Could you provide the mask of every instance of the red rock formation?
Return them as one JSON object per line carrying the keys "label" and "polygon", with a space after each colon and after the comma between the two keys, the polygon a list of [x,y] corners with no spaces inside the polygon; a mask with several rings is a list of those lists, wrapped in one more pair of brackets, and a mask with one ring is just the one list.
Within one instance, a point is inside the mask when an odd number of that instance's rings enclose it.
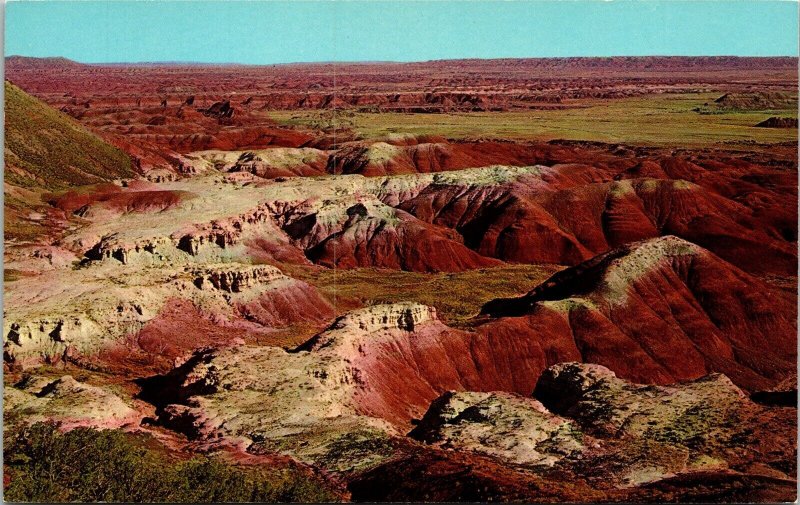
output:
{"label": "red rock formation", "polygon": [[267,265],[229,266],[222,264],[211,267],[207,266],[196,271],[194,285],[201,289],[211,289],[223,292],[226,300],[235,310],[236,315],[249,322],[270,328],[280,328],[299,323],[319,324],[330,320],[335,314],[332,306],[314,287],[302,281],[286,276],[277,268]]}
{"label": "red rock formation", "polygon": [[458,230],[464,237],[464,243],[483,255],[513,262],[574,264],[627,242],[671,234],[695,242],[750,272],[790,274],[796,270],[796,247],[784,237],[786,227],[791,228],[779,209],[774,213],[751,208],[698,185],[682,181],[655,179],[635,179],[611,182],[604,170],[580,165],[557,165],[550,169],[542,168],[540,176],[525,176],[516,181],[492,185],[456,185],[446,188],[436,184],[399,203],[398,207],[425,221]]}
{"label": "red rock formation", "polygon": [[[422,222],[399,210],[393,220],[368,215],[367,207],[357,205],[348,210],[350,217],[342,226],[342,230],[331,234],[316,245],[307,250],[306,255],[314,262],[327,267],[351,268],[368,266],[426,272],[459,271],[498,265],[500,261],[479,255],[462,244],[460,235],[452,230]],[[357,209],[363,209],[363,214]]]}
{"label": "red rock formation", "polygon": [[242,343],[247,333],[246,329],[219,325],[214,322],[206,315],[202,314],[194,304],[187,300],[173,299],[166,304],[156,317],[147,323],[134,337],[136,344],[145,352],[152,355],[170,360],[186,354],[197,348],[207,346],[224,346]]}
{"label": "red rock formation", "polygon": [[[722,374],[712,374],[693,381],[660,386],[630,384],[599,365],[564,363],[545,369],[535,391],[536,399],[507,393],[446,392],[434,402],[409,436],[426,443],[424,447],[398,443],[397,458],[351,477],[350,486],[354,499],[376,500],[400,498],[456,500],[482,499],[483,489],[504,499],[569,501],[569,491],[581,493],[580,501],[650,501],[654,496],[664,500],[689,501],[699,496],[727,501],[734,498],[787,500],[794,496],[796,425],[794,409],[763,407],[752,402]],[[486,475],[487,465],[499,461],[509,463]],[[420,484],[407,478],[418,475]]]}
{"label": "red rock formation", "polygon": [[159,212],[177,206],[183,199],[191,197],[190,193],[181,191],[159,190],[146,190],[126,191],[115,185],[109,184],[96,187],[93,191],[70,191],[52,199],[51,202],[55,207],[70,213],[74,213],[84,217],[88,217],[99,212],[108,212],[114,214],[121,214],[133,212]]}
{"label": "red rock formation", "polygon": [[[246,172],[267,179],[275,179],[281,177],[306,176],[316,176],[327,175],[326,166],[329,156],[327,152],[311,150],[307,151],[299,151],[304,155],[298,159],[289,161],[279,159],[273,159],[263,154],[264,150],[258,153],[250,151],[243,152],[234,164],[224,165],[221,169],[230,172]],[[280,153],[284,151],[279,149],[272,149],[268,151]]]}
{"label": "red rock formation", "polygon": [[796,367],[796,312],[792,296],[771,288],[707,251],[673,237],[625,246],[557,274],[522,298],[492,301],[482,311],[495,318],[479,327],[479,331],[495,339],[531,339],[546,344],[533,359],[545,366],[559,361],[576,360],[603,364],[626,379],[643,382],[661,383],[694,378],[712,371],[724,372],[737,384],[751,390],[775,383]]}
{"label": "red rock formation", "polygon": [[346,146],[339,150],[328,165],[328,172],[338,174],[351,174],[356,173],[368,176],[437,172],[495,165],[525,166],[537,163],[543,158],[539,150],[523,144],[495,142],[453,143],[439,141],[434,143],[417,142],[410,145],[401,145],[392,150],[394,157],[384,161],[375,161],[370,158],[370,151],[375,149],[375,143],[371,146],[356,144]]}
{"label": "red rock formation", "polygon": [[[604,364],[626,379],[647,383],[666,383],[698,377],[714,371],[723,372],[742,387],[753,389],[777,382],[795,367],[795,311],[790,295],[774,290],[703,249],[671,236],[626,246],[558,274],[523,298],[490,302],[483,311],[493,318],[478,326],[476,333],[452,330],[429,316],[380,338],[358,339],[358,358],[352,362],[365,388],[356,392],[358,406],[365,413],[402,423],[421,414],[421,409],[442,392],[450,389],[482,391],[501,390],[529,395],[542,369],[562,361],[584,361]],[[321,342],[311,341],[309,349],[317,348]]]}
{"label": "red rock formation", "polygon": [[773,289],[703,249],[671,236],[620,248],[558,274],[523,298],[493,301],[483,309],[489,317],[473,333],[451,329],[421,309],[412,312],[411,324],[404,324],[406,315],[393,313],[380,320],[392,330],[374,334],[371,324],[359,323],[360,319],[344,320],[334,326],[336,332],[323,334],[302,347],[306,351],[324,347],[340,335],[359,352],[349,360],[363,387],[355,389],[355,403],[362,412],[402,425],[419,416],[433,399],[446,390],[490,391],[499,390],[529,395],[543,369],[561,361],[583,361],[603,364],[627,380],[660,384],[696,378],[714,371],[724,373],[740,386],[753,390],[778,382],[795,367],[795,311],[790,295]]}
{"label": "red rock formation", "polygon": [[286,285],[269,290],[252,299],[235,302],[234,306],[239,314],[247,320],[272,328],[279,328],[298,323],[318,323],[328,321],[335,315],[333,308],[329,302],[319,294],[316,289],[304,282],[292,279],[287,281]]}

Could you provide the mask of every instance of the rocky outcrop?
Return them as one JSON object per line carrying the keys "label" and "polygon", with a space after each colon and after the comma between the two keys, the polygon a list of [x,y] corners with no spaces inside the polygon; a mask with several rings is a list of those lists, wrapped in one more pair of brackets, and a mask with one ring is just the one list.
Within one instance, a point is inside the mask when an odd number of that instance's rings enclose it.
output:
{"label": "rocky outcrop", "polygon": [[528,166],[540,163],[542,159],[542,152],[528,145],[487,141],[481,142],[449,142],[442,140],[435,142],[411,142],[407,139],[396,141],[387,138],[387,142],[355,143],[345,146],[329,158],[327,172],[335,174],[359,174],[367,176],[380,176],[406,174],[443,172],[496,165],[515,166]]}
{"label": "rocky outcrop", "polygon": [[56,379],[32,375],[12,386],[8,385],[4,388],[4,417],[8,427],[23,423],[28,424],[44,421],[58,422],[64,430],[78,427],[91,427],[105,429],[137,425],[142,415],[117,396],[104,388],[79,382],[69,375]]}
{"label": "rocky outcrop", "polygon": [[726,93],[713,101],[719,108],[737,110],[767,110],[774,109],[789,108],[797,105],[797,98],[787,93],[767,91],[763,92],[739,93]]}
{"label": "rocky outcrop", "polygon": [[371,333],[382,330],[400,330],[410,332],[414,331],[417,326],[430,322],[438,321],[435,308],[415,303],[398,303],[392,305],[371,307],[349,313],[341,317],[332,325],[332,329],[344,329],[356,327],[365,332]]}
{"label": "rocky outcrop", "polygon": [[566,363],[548,368],[539,379],[534,396],[555,413],[575,420],[585,431],[603,439],[628,437],[676,447],[685,452],[685,464],[693,470],[705,465],[716,466],[721,465],[732,470],[781,477],[791,476],[796,472],[793,453],[796,440],[792,410],[780,408],[765,408],[752,402],[744,392],[722,374],[712,374],[689,382],[660,386],[646,386],[627,383],[605,368],[597,365]]}
{"label": "rocky outcrop", "polygon": [[37,365],[42,362],[49,363],[58,363],[73,351],[99,350],[107,341],[107,332],[93,319],[84,315],[75,315],[71,317],[51,317],[7,321],[4,325],[3,362],[16,366]]}
{"label": "rocky outcrop", "polygon": [[194,226],[192,231],[182,235],[173,233],[173,238],[177,239],[177,247],[195,257],[206,244],[215,245],[223,249],[235,245],[243,234],[244,228],[249,227],[270,226],[272,217],[268,210],[262,206],[260,206],[246,213]]}
{"label": "rocky outcrop", "polygon": [[[292,352],[270,347],[242,347],[200,352],[169,374],[144,384],[144,398],[155,402],[162,410],[160,421],[210,445],[223,436],[224,440],[239,439],[254,452],[279,447],[305,461],[325,462],[333,467],[343,469],[373,464],[391,455],[391,446],[376,442],[399,433],[393,422],[406,427],[412,413],[419,412],[443,390],[430,390],[426,377],[410,370],[407,364],[393,376],[380,375],[374,364],[395,356],[386,366],[395,367],[410,356],[404,351],[399,355],[389,352],[390,348],[409,348],[416,339],[433,344],[437,335],[450,330],[437,320],[433,309],[418,304],[407,303],[369,307],[352,312],[336,321],[330,328]],[[362,452],[336,454],[337,447],[363,438],[374,439]],[[431,391],[421,398],[417,396],[423,384]],[[397,386],[405,381],[412,381],[404,387]]]}
{"label": "rocky outcrop", "polygon": [[498,265],[500,261],[484,257],[466,247],[461,241],[461,236],[452,230],[421,222],[403,211],[370,208],[357,204],[347,210],[347,218],[340,225],[342,230],[330,234],[306,251],[307,256],[314,262],[328,267],[351,268],[368,266],[426,272],[461,271]]}
{"label": "rocky outcrop", "polygon": [[351,339],[355,335],[368,334],[398,330],[405,332],[412,332],[419,326],[425,323],[438,322],[435,308],[411,302],[386,305],[378,305],[350,312],[340,317],[331,325],[327,331],[318,335],[296,348],[296,352],[321,350],[334,344],[346,347],[351,347],[355,344],[360,346],[360,341]]}
{"label": "rocky outcrop", "polygon": [[530,392],[535,382],[521,339],[504,346],[484,335],[449,328],[438,319],[433,308],[414,303],[401,303],[375,306],[353,311],[337,320],[331,327],[296,349],[300,353],[308,353],[327,362],[328,367],[323,374],[338,381],[355,385],[350,392],[355,411],[365,415],[385,419],[404,430],[408,429],[410,420],[421,416],[431,401],[447,390],[475,390],[482,391],[501,390]]}
{"label": "rocky outcrop", "polygon": [[596,442],[584,435],[575,424],[548,411],[539,401],[504,392],[447,392],[433,402],[423,417],[409,435],[428,444],[487,455],[516,464],[540,467],[551,467],[565,458],[576,460]]}
{"label": "rocky outcrop", "polygon": [[299,264],[308,263],[302,252],[290,244],[289,239],[277,226],[269,205],[264,204],[240,214],[189,226],[172,233],[171,237],[177,249],[189,254],[196,261],[217,261],[234,258],[262,260],[268,258],[274,261],[286,261]]}
{"label": "rocky outcrop", "polygon": [[213,264],[194,270],[194,285],[203,290],[217,290],[223,293],[223,297],[239,316],[250,322],[270,328],[282,328],[300,323],[309,323],[315,325],[329,321],[335,315],[332,304],[311,285],[283,274],[278,268],[267,265]]}
{"label": "rocky outcrop", "polygon": [[[705,478],[721,479],[726,475],[745,475],[749,478],[790,482],[796,470],[794,447],[796,440],[793,409],[765,408],[750,401],[745,393],[721,374],[712,374],[693,381],[660,386],[643,386],[623,381],[603,366],[577,363],[561,363],[544,370],[534,393],[536,399],[505,393],[447,392],[432,403],[428,411],[410,435],[434,447],[456,452],[483,456],[508,463],[524,476],[527,472],[585,484],[602,495],[632,498],[649,489],[675,486],[682,479],[689,481]],[[380,471],[389,471],[386,464],[367,473],[374,479]],[[389,492],[400,485],[387,480],[384,484]]]}
{"label": "rocky outcrop", "polygon": [[[627,246],[556,276],[521,299],[497,301],[486,306],[485,312],[493,317],[470,332],[451,329],[436,319],[434,310],[413,303],[369,307],[348,314],[285,357],[287,368],[294,359],[315,374],[314,387],[334,396],[355,414],[384,419],[401,429],[407,429],[411,419],[421,417],[430,402],[448,390],[501,391],[530,394],[542,369],[560,361],[579,360],[604,364],[626,378],[640,382],[661,384],[700,377],[710,372],[724,372],[746,388],[777,381],[792,366],[793,326],[788,296],[771,289],[700,248],[672,236]],[[664,299],[659,293],[678,292],[679,296]],[[766,342],[770,350],[752,351]],[[758,286],[759,297],[753,295],[752,286]],[[663,315],[657,318],[644,317],[653,313]]]}
{"label": "rocky outcrop", "polygon": [[[590,487],[602,496],[628,496],[646,485],[704,472],[741,474],[768,479],[787,479],[794,473],[794,413],[789,409],[760,406],[722,375],[714,374],[690,382],[659,386],[635,385],[622,380],[602,366],[576,363],[559,364],[546,370],[535,388],[534,399],[507,392],[446,391],[433,401],[409,436],[425,444],[419,447],[403,438],[397,425],[364,413],[359,391],[379,387],[357,353],[363,343],[401,331],[396,325],[404,310],[392,306],[369,333],[358,334],[350,323],[367,315],[357,313],[326,331],[332,335],[293,353],[270,347],[243,347],[199,352],[171,373],[143,382],[143,397],[157,404],[161,423],[188,434],[205,448],[234,444],[256,454],[276,450],[324,468],[350,475],[357,494],[375,492],[374,484],[363,488],[392,465],[416,463],[415,469],[427,468],[443,479],[455,460],[472,471],[494,465],[504,470],[493,478],[515,482],[555,478],[548,486],[567,480]],[[399,481],[383,481],[383,493],[399,487]],[[413,386],[397,390],[398,394],[415,394]],[[434,322],[424,320],[411,336]],[[746,438],[748,451],[737,450]]]}
{"label": "rocky outcrop", "polygon": [[[276,347],[241,347],[222,350],[200,352],[165,377],[144,381],[143,398],[156,402],[160,409],[160,422],[206,444],[231,443],[242,445],[252,452],[284,452],[306,462],[326,463],[329,468],[343,470],[372,465],[390,455],[389,447],[375,451],[393,430],[384,421],[357,415],[348,394],[356,386],[353,373],[347,374],[345,364],[338,361],[332,364],[340,373],[327,366],[327,361],[307,353],[291,354]],[[358,440],[369,440],[370,445],[358,450]],[[344,446],[355,450],[339,451]]]}
{"label": "rocky outcrop", "polygon": [[231,119],[234,115],[235,109],[231,106],[231,102],[228,100],[216,102],[207,108],[199,110],[206,116],[220,119]]}
{"label": "rocky outcrop", "polygon": [[216,289],[226,293],[224,297],[237,313],[248,321],[272,328],[282,328],[298,323],[306,323],[317,324],[328,321],[334,316],[334,310],[331,304],[311,285],[284,275],[279,269],[266,265],[221,265],[211,265],[195,271],[195,285],[201,289]]}
{"label": "rocky outcrop", "polygon": [[[629,144],[652,136],[642,131],[617,143],[519,140],[535,132],[518,121],[527,110],[581,107],[577,100],[729,89],[726,97],[695,112],[794,104],[797,58],[638,58],[446,61],[398,64],[336,64],[273,66],[108,66],[15,57],[8,60],[9,78],[54,107],[53,111],[7,84],[7,193],[4,312],[5,423],[10,427],[36,421],[150,432],[167,447],[169,465],[199,452],[256,468],[291,460],[329,475],[351,491],[354,501],[676,502],[691,501],[793,501],[796,497],[796,321],[797,159],[790,131],[743,128],[737,136],[704,136],[691,148]],[[388,128],[375,112],[494,111],[516,109],[510,128],[489,113],[456,117],[408,115]],[[480,316],[469,321],[469,311],[495,296],[517,296],[489,302]],[[433,129],[464,140],[406,133]],[[497,139],[513,129],[514,141]],[[571,139],[585,134],[561,129]],[[562,272],[535,286],[549,272]]]}
{"label": "rocky outcrop", "polygon": [[357,195],[337,193],[335,199],[323,200],[316,198],[294,203],[276,202],[271,206],[279,224],[296,245],[304,250],[307,257],[315,263],[334,268],[376,267],[428,272],[457,271],[497,265],[497,260],[483,257],[465,246],[460,235],[453,230],[423,222],[372,197],[358,195],[370,186],[355,178]]}
{"label": "rocky outcrop", "polygon": [[222,264],[205,266],[201,269],[194,269],[195,278],[194,282],[200,289],[209,288],[218,289],[230,293],[238,293],[244,290],[263,284],[287,278],[279,269],[268,265],[238,265]]}
{"label": "rocky outcrop", "polygon": [[84,253],[85,258],[95,261],[115,260],[125,265],[133,263],[148,264],[161,262],[164,258],[174,247],[172,243],[168,238],[162,237],[149,238],[132,243],[120,242],[118,234],[111,234],[103,237]]}
{"label": "rocky outcrop", "polygon": [[[522,167],[493,166],[460,171],[378,177],[344,176],[322,179],[264,181],[244,171],[213,177],[213,170],[175,187],[188,188],[160,191],[138,188],[75,196],[75,203],[91,202],[77,209],[101,230],[85,237],[87,256],[92,259],[115,258],[126,263],[155,264],[159,262],[236,261],[314,263],[337,268],[376,267],[430,272],[457,271],[498,265],[498,260],[509,262],[575,264],[629,242],[672,234],[704,247],[749,272],[761,275],[789,275],[796,266],[792,212],[778,191],[763,192],[757,184],[724,180],[701,167],[670,157],[657,166],[643,163],[612,179],[613,170],[587,165],[526,166]],[[136,223],[160,222],[147,237],[144,230],[135,234],[110,226],[119,213],[143,212],[149,215]],[[217,205],[196,195],[213,189],[231,200]],[[237,193],[243,191],[254,197],[249,208],[239,204]],[[221,163],[234,163],[247,153],[233,153],[231,159],[220,158]],[[168,216],[174,216],[180,225],[169,225]],[[670,178],[694,177],[699,183]],[[288,152],[286,162],[291,165],[294,154]]]}
{"label": "rocky outcrop", "polygon": [[212,169],[228,172],[244,172],[268,179],[274,179],[279,177],[302,176],[317,176],[326,174],[325,167],[330,153],[321,150],[307,147],[299,148],[291,148],[273,147],[275,148],[246,151],[202,151],[188,154],[187,158],[192,166],[198,171]]}
{"label": "rocky outcrop", "polygon": [[157,268],[143,268],[129,264],[124,275],[115,272],[115,264],[101,263],[74,270],[56,270],[48,278],[33,276],[18,280],[17,289],[9,295],[4,324],[4,359],[6,364],[25,367],[45,362],[55,363],[65,359],[75,361],[91,357],[117,365],[133,350],[151,357],[162,357],[170,361],[201,346],[241,344],[246,335],[259,335],[295,324],[311,325],[312,329],[334,317],[332,306],[317,290],[308,284],[285,275],[275,267],[265,265],[213,264],[201,268],[196,266],[178,267],[161,265]]}

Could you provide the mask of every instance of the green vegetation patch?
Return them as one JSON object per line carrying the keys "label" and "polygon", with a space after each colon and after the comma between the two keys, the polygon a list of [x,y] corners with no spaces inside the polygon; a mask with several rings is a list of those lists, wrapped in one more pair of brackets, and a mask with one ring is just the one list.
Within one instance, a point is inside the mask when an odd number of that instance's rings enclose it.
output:
{"label": "green vegetation patch", "polygon": [[[438,135],[453,139],[470,138],[485,138],[546,141],[556,139],[662,146],[702,147],[723,144],[730,147],[740,144],[749,150],[753,149],[752,143],[797,142],[797,130],[757,128],[756,124],[772,116],[797,117],[796,105],[760,110],[724,110],[712,115],[700,113],[720,95],[719,93],[692,93],[637,96],[632,98],[572,100],[566,101],[568,108],[545,110],[515,110],[503,112],[459,112],[430,114],[386,112],[382,113],[348,111],[346,120],[337,127],[351,129],[364,138],[379,139],[398,134]],[[270,116],[283,124],[313,128],[321,124],[320,111],[271,111]]]}
{"label": "green vegetation patch", "polygon": [[349,309],[356,305],[370,305],[410,301],[436,307],[440,318],[448,324],[459,326],[468,324],[468,320],[477,314],[485,303],[495,298],[512,296],[524,294],[548,278],[563,267],[555,265],[505,265],[498,267],[454,273],[422,273],[366,268],[346,270],[319,270],[312,272],[300,272],[292,273],[317,286],[331,301],[335,300],[340,309]]}
{"label": "green vegetation patch", "polygon": [[134,176],[132,161],[127,154],[102,140],[65,114],[52,108],[6,81],[5,86],[5,179],[8,183],[27,188],[59,189],[70,186],[81,185]]}
{"label": "green vegetation patch", "polygon": [[37,423],[24,430],[5,434],[4,441],[5,472],[11,477],[5,489],[5,500],[19,502],[167,502],[197,503],[220,502],[322,502],[339,501],[339,495],[323,480],[297,468],[287,466],[237,466],[214,458],[198,457],[184,461],[171,460],[164,452],[154,448],[153,440],[116,430],[96,430],[82,427],[62,434],[54,424]]}

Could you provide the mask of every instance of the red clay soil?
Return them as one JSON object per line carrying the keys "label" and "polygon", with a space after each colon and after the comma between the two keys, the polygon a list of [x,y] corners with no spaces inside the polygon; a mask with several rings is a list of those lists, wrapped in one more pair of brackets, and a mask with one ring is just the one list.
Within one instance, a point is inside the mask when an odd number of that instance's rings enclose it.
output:
{"label": "red clay soil", "polygon": [[[379,342],[368,341],[361,344],[364,354],[357,363],[366,387],[356,392],[356,401],[363,413],[386,419],[400,427],[411,430],[410,419],[420,419],[430,403],[442,393],[449,390],[486,391],[510,391],[525,395],[530,395],[542,370],[549,365],[543,347],[550,351],[558,348],[559,343],[550,344],[548,340],[526,333],[512,335],[454,330],[436,322],[416,328],[413,334],[397,334],[391,339],[385,339]],[[570,353],[565,348],[560,354],[565,357]]]}
{"label": "red clay soil", "polygon": [[252,260],[254,264],[262,263],[273,264],[283,264],[306,265],[310,264],[309,260],[299,248],[293,246],[287,242],[276,241],[271,237],[261,237],[251,240],[245,241],[244,244],[247,248],[247,256]]}
{"label": "red clay soil", "polygon": [[[308,258],[322,265],[343,267],[378,266],[419,271],[456,271],[485,264],[489,261],[475,256],[468,248],[483,257],[522,263],[553,263],[573,265],[628,242],[671,234],[695,242],[747,271],[761,275],[793,275],[796,269],[796,161],[777,154],[769,159],[715,152],[664,154],[664,150],[632,149],[597,146],[479,142],[413,144],[413,139],[403,139],[409,146],[494,156],[507,162],[524,164],[541,163],[552,167],[541,169],[541,174],[497,184],[434,184],[410,194],[385,193],[382,201],[398,209],[399,224],[382,224],[368,215],[351,217],[342,233],[326,234],[309,241],[309,233],[319,233],[312,215],[284,227],[293,239],[312,244],[305,249]],[[350,167],[369,174],[374,168],[363,155],[364,145],[359,145],[360,161]],[[399,171],[427,171],[411,164],[401,170],[390,162]],[[443,161],[436,169],[455,168]],[[430,244],[427,257],[417,254]],[[473,162],[490,163],[488,157]]]}
{"label": "red clay soil", "polygon": [[[730,91],[747,91],[751,85],[769,83],[772,89],[792,91],[796,88],[797,59],[789,58],[676,57],[531,59],[509,60],[462,60],[413,63],[336,64],[336,87],[333,64],[309,64],[270,66],[148,65],[86,65],[63,59],[11,57],[6,59],[6,78],[42,100],[72,116],[130,154],[144,173],[159,166],[181,171],[180,153],[209,149],[241,150],[278,146],[330,146],[332,140],[273,124],[267,111],[279,109],[351,109],[416,112],[481,111],[540,108],[562,108],[564,99],[623,97],[646,93],[702,91],[724,87]],[[447,162],[436,149],[414,148],[406,160],[388,171],[407,171],[410,165],[426,171],[500,161],[488,153],[451,153]],[[347,141],[348,134],[339,131],[338,142]],[[354,167],[339,167],[348,174]],[[505,163],[517,164],[508,156]]]}
{"label": "red clay soil", "polygon": [[84,206],[95,202],[105,198],[111,198],[119,194],[123,191],[121,187],[112,183],[104,183],[85,187],[80,190],[70,190],[58,195],[51,195],[48,200],[49,204],[68,213],[72,213]]}
{"label": "red clay soil", "polygon": [[283,328],[293,324],[301,323],[318,323],[328,321],[333,318],[335,314],[332,306],[316,289],[302,281],[292,280],[290,285],[270,290],[251,300],[235,304],[236,309],[243,318],[271,328]]}
{"label": "red clay soil", "polygon": [[308,285],[300,281],[295,281],[289,286],[268,291],[253,300],[235,305],[242,319],[226,322],[219,320],[214,315],[203,312],[189,300],[175,298],[168,301],[155,318],[148,321],[140,331],[123,342],[101,352],[98,361],[114,369],[125,369],[141,376],[142,370],[169,369],[176,358],[184,357],[199,348],[239,345],[252,338],[278,328],[298,323],[318,323],[330,320],[334,315],[330,304]]}
{"label": "red clay soil", "polygon": [[[421,112],[482,111],[564,107],[566,99],[729,88],[734,92],[765,84],[779,91],[796,89],[797,58],[575,58],[544,60],[470,60],[401,64],[336,65],[320,64],[261,67],[165,65],[87,66],[64,59],[7,58],[6,77],[132,154],[141,173],[167,167],[165,178],[192,174],[182,154],[205,149],[252,150],[270,147],[315,147],[327,150],[315,162],[279,170],[245,161],[235,168],[266,178],[341,173],[371,176],[436,172],[491,165],[543,165],[540,173],[497,184],[436,184],[410,195],[384,194],[392,218],[369,215],[366,206],[353,205],[341,230],[324,234],[310,219],[280,237],[249,237],[244,243],[252,260],[343,268],[374,267],[426,272],[461,271],[512,262],[572,264],[525,295],[488,302],[469,330],[451,328],[437,320],[372,333],[355,330],[338,337],[355,339],[349,365],[359,372],[351,390],[360,413],[385,419],[403,432],[445,391],[508,391],[530,397],[544,369],[567,360],[603,364],[625,380],[647,384],[666,384],[720,372],[764,402],[774,400],[796,368],[797,307],[795,290],[779,290],[759,277],[791,278],[797,270],[797,146],[775,146],[769,151],[738,153],[719,149],[677,150],[572,142],[531,143],[406,137],[393,141],[399,155],[378,164],[367,157],[368,142],[283,127],[268,119],[270,109],[350,109]],[[719,471],[685,473],[650,484],[606,492],[556,470],[536,474],[493,458],[428,447],[404,438],[390,461],[348,476],[348,489],[354,501],[731,501],[795,499],[794,483],[776,478]],[[280,328],[321,325],[338,315],[315,288],[299,280],[247,300],[231,293],[234,321],[208,313],[187,299],[173,298],[139,331],[88,360],[66,354],[67,361],[108,370],[126,379],[166,372],[197,348],[241,345]],[[155,212],[174,207],[193,195],[138,182],[126,188],[105,184],[49,196],[50,210],[63,223],[73,214]],[[236,216],[223,226],[203,225],[176,240],[192,256],[192,239],[202,236],[224,248],[240,238],[241,223],[276,218],[262,209],[258,216]],[[741,446],[770,452],[773,441],[746,440]],[[270,456],[253,456],[253,464],[271,463]],[[300,348],[317,352],[314,338]]]}
{"label": "red clay soil", "polygon": [[126,138],[143,142],[180,153],[215,149],[220,150],[240,150],[255,149],[267,147],[299,147],[307,143],[312,139],[312,135],[293,130],[264,126],[242,126],[222,129],[202,129],[203,133],[156,133],[128,134]]}
{"label": "red clay soil", "polygon": [[211,320],[207,314],[203,314],[192,302],[182,299],[173,299],[168,301],[156,317],[149,321],[134,337],[137,345],[147,353],[171,359],[184,355],[196,348],[208,346],[225,346],[244,339],[249,331],[240,327],[225,326]]}
{"label": "red clay soil", "polygon": [[106,184],[91,190],[75,191],[69,191],[50,200],[51,204],[55,207],[69,213],[76,213],[83,216],[102,210],[118,214],[137,212],[159,212],[177,206],[182,200],[191,196],[188,192],[164,190],[123,191],[123,189],[113,184]]}
{"label": "red clay soil", "polygon": [[326,167],[330,155],[326,152],[320,151],[316,157],[308,156],[304,157],[299,163],[289,166],[282,166],[279,164],[273,164],[268,161],[263,160],[258,154],[251,152],[242,153],[236,163],[229,167],[222,168],[229,172],[245,172],[253,174],[266,179],[273,179],[281,177],[306,176],[319,176],[328,174]]}
{"label": "red clay soil", "polygon": [[390,224],[378,219],[361,220],[359,216],[353,215],[340,232],[332,235],[305,253],[314,262],[324,266],[342,268],[369,267],[386,268],[425,272],[455,272],[498,265],[500,261],[480,255],[464,246],[460,235],[453,230],[422,222],[400,210],[398,214],[399,223]]}
{"label": "red clay soil", "polygon": [[[290,244],[256,239],[247,244],[255,260],[304,264],[309,260],[328,267],[349,268],[369,266],[427,272],[454,271],[497,265],[497,260],[520,263],[549,263],[574,265],[627,242],[673,234],[704,247],[746,271],[760,275],[793,276],[796,271],[796,161],[783,160],[778,154],[770,164],[759,158],[749,159],[741,155],[711,155],[707,153],[664,155],[662,150],[625,150],[610,152],[610,147],[551,144],[522,144],[497,142],[441,143],[413,145],[470,154],[472,161],[490,163],[483,155],[523,164],[538,163],[551,164],[539,174],[492,185],[433,184],[412,195],[386,194],[383,201],[397,208],[397,222],[391,224],[356,211],[344,225],[343,231],[319,237],[303,251]],[[87,217],[96,212],[157,212],[175,206],[191,194],[157,189],[158,185],[134,181],[129,189],[107,183],[50,197],[50,204],[59,209]],[[298,225],[286,230],[293,239],[306,242],[304,227]],[[438,169],[454,168],[444,162]]]}

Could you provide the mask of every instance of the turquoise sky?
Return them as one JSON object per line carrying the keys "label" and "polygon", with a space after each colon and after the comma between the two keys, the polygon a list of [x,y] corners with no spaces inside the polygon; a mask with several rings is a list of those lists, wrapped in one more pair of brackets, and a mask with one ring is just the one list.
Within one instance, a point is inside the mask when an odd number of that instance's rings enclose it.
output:
{"label": "turquoise sky", "polygon": [[316,61],[411,61],[454,58],[643,55],[798,55],[798,3],[794,1],[747,0],[743,1],[632,1],[481,1],[466,2],[432,1],[362,2],[358,1],[292,2],[268,1],[228,2],[103,1],[99,2],[13,1],[6,4],[6,55],[63,56],[83,62],[191,61],[198,62],[231,62],[261,64]]}

